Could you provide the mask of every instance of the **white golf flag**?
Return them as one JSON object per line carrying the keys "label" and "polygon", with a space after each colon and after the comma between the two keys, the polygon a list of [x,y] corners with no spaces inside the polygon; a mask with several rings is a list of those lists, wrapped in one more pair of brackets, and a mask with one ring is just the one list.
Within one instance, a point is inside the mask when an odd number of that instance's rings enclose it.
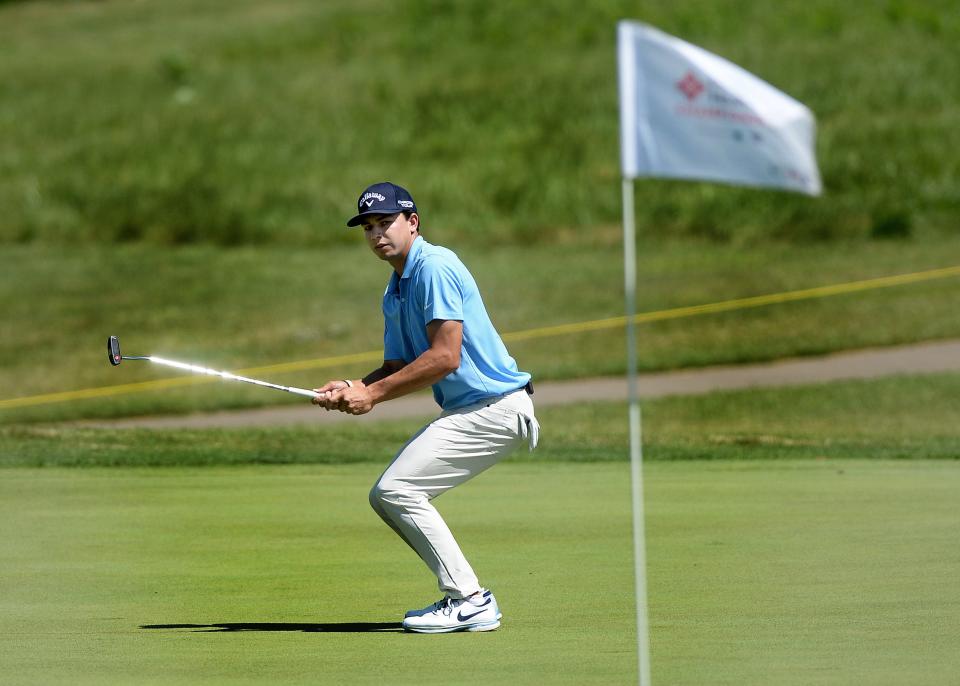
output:
{"label": "white golf flag", "polygon": [[618,50],[622,172],[629,180],[640,176],[696,179],[746,185],[773,187],[819,196],[822,187],[814,149],[815,119],[808,108],[735,64],[645,24],[622,20],[618,25]]}

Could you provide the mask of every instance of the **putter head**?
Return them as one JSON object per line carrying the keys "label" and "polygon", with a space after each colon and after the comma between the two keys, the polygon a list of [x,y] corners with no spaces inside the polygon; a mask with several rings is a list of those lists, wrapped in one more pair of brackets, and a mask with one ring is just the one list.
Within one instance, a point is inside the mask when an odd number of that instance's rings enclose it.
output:
{"label": "putter head", "polygon": [[107,344],[109,361],[114,367],[121,363],[122,358],[120,350],[119,343],[117,336],[109,336]]}

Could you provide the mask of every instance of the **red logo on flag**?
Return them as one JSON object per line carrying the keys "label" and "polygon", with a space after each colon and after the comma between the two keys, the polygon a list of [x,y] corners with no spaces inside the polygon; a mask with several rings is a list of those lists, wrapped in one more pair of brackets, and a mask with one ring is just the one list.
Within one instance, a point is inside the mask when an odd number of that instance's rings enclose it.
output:
{"label": "red logo on flag", "polygon": [[676,85],[679,90],[691,101],[697,98],[703,91],[705,87],[695,76],[690,70],[685,75]]}

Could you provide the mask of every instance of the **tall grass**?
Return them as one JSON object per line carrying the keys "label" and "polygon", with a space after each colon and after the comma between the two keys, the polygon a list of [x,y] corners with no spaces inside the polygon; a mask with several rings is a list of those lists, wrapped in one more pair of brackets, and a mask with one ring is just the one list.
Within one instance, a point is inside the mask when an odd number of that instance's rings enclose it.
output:
{"label": "tall grass", "polygon": [[813,0],[771,3],[712,0],[674,4],[632,1],[524,3],[310,0],[168,0],[162,3],[56,2],[0,3],[0,132],[1,242],[119,242],[240,244],[338,242],[357,192],[369,182],[391,178],[412,188],[427,227],[441,225],[458,240],[539,243],[567,234],[579,241],[602,240],[619,218],[614,23],[624,16],[644,20],[730,58],[810,105],[819,117],[819,156],[827,191],[821,199],[703,184],[650,181],[637,184],[639,221],[657,235],[689,235],[742,244],[768,237],[796,241],[927,236],[954,230],[959,207],[960,67],[960,15],[949,0],[874,0],[850,4]]}

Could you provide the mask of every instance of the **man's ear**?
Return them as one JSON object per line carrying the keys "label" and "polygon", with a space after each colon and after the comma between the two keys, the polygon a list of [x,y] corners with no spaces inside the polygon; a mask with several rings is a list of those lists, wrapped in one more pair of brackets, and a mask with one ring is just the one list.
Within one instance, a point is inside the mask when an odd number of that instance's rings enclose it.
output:
{"label": "man's ear", "polygon": [[414,212],[410,216],[408,220],[409,222],[418,233],[419,231],[419,218],[418,214]]}

